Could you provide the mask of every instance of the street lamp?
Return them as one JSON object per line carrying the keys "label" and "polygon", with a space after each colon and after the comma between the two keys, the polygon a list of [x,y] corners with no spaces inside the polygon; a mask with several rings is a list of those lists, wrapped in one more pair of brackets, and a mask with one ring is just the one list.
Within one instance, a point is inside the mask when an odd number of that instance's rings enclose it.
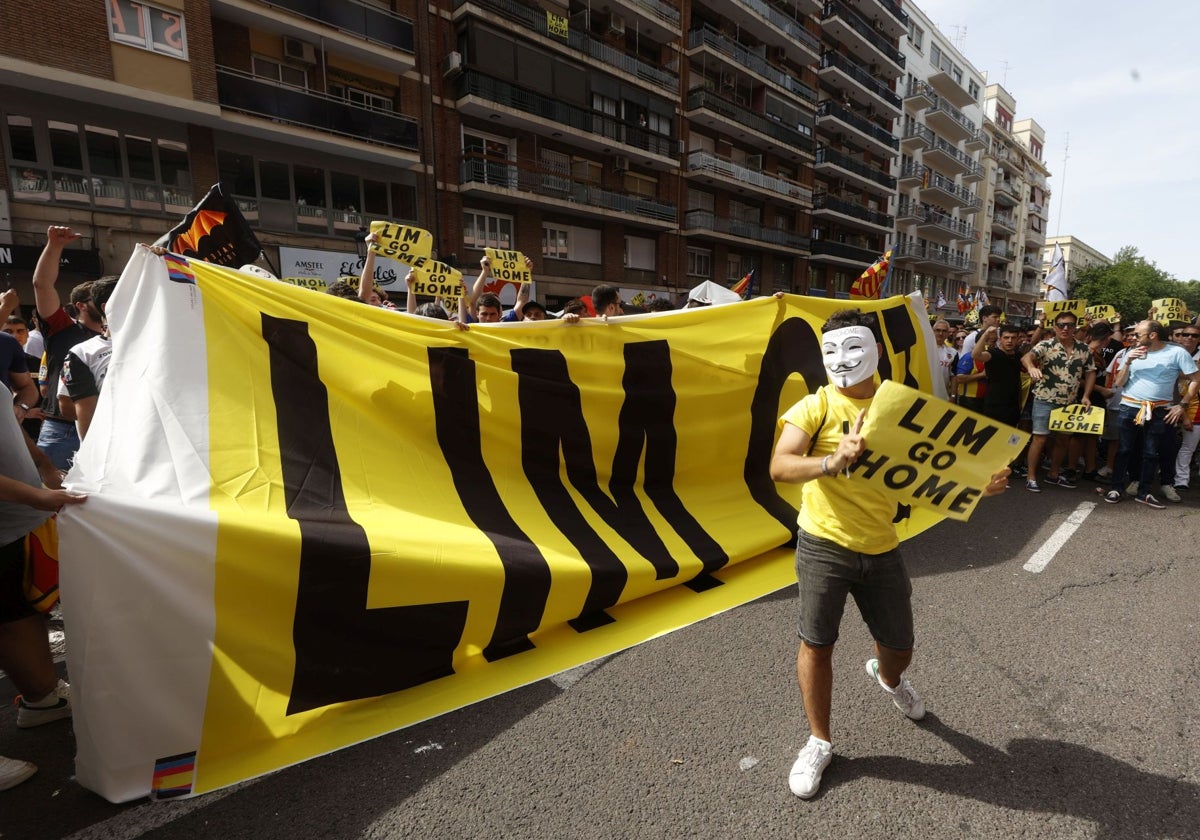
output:
{"label": "street lamp", "polygon": [[368,246],[365,239],[368,235],[368,231],[366,227],[360,226],[354,236],[355,244],[357,255],[361,260],[366,258]]}

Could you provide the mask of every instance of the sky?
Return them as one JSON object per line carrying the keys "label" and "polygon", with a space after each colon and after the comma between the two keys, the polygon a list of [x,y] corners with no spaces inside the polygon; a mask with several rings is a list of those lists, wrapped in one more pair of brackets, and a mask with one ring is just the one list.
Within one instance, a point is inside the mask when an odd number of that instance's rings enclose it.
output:
{"label": "sky", "polygon": [[916,4],[990,83],[1000,83],[1016,100],[1016,119],[1033,118],[1046,132],[1044,159],[1051,173],[1049,235],[1073,236],[1111,258],[1122,247],[1131,246],[1162,270],[1180,280],[1200,280],[1200,130],[1200,50],[1195,43],[1200,27],[1200,4],[1186,0],[1004,0],[920,0]]}

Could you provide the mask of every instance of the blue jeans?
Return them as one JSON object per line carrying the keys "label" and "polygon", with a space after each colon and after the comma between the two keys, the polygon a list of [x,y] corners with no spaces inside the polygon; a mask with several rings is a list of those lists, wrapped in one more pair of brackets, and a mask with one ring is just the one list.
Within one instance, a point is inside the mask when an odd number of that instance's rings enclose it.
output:
{"label": "blue jeans", "polygon": [[1165,419],[1169,406],[1161,406],[1152,410],[1151,417],[1139,427],[1135,422],[1141,406],[1124,404],[1119,407],[1118,430],[1119,447],[1113,470],[1111,489],[1121,492],[1126,479],[1126,472],[1137,445],[1140,432],[1141,443],[1138,496],[1143,497],[1149,492],[1159,465],[1159,450],[1162,439],[1168,428]]}
{"label": "blue jeans", "polygon": [[65,471],[69,469],[80,444],[75,424],[72,422],[48,418],[43,421],[37,442],[38,446],[47,456],[57,469]]}

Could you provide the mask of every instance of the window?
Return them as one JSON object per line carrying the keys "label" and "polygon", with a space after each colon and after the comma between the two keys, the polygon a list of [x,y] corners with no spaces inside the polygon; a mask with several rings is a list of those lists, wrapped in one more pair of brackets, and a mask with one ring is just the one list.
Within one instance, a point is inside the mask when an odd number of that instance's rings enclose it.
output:
{"label": "window", "polygon": [[257,78],[273,81],[286,85],[306,89],[307,87],[307,74],[305,70],[286,65],[272,59],[256,55],[252,59],[252,74]]}
{"label": "window", "polygon": [[7,118],[9,146],[11,158],[15,160],[34,162],[38,161],[38,157],[34,130],[31,118],[9,114]]}
{"label": "window", "polygon": [[153,158],[153,143],[149,138],[145,138],[126,135],[126,144],[130,177],[138,180],[155,181],[155,170]]}
{"label": "window", "polygon": [[937,44],[931,43],[930,60],[935,70],[938,70],[942,69],[942,61],[943,55],[941,50]]}
{"label": "window", "polygon": [[51,121],[49,127],[51,158],[52,165],[57,168],[83,170],[83,164],[78,125],[73,124]]}
{"label": "window", "polygon": [[585,228],[556,223],[543,223],[543,257],[595,264],[601,263],[601,235],[598,229]]}
{"label": "window", "polygon": [[648,127],[650,131],[665,136],[671,136],[671,117],[655,113],[652,110],[648,115]]}
{"label": "window", "polygon": [[118,132],[114,130],[89,125],[85,127],[85,133],[89,166],[90,170],[94,175],[120,177],[122,173],[120,146]]}
{"label": "window", "polygon": [[110,39],[116,42],[165,55],[187,60],[184,17],[181,12],[148,5],[140,0],[108,0],[109,25]]}
{"label": "window", "polygon": [[157,144],[161,174],[161,182],[166,185],[191,190],[190,165],[188,159],[187,148],[185,144],[174,141],[160,139]]}
{"label": "window", "polygon": [[657,196],[657,178],[651,176],[630,172],[626,172],[624,179],[624,186],[625,190],[632,194],[652,199]]}
{"label": "window", "polygon": [[603,167],[599,162],[584,158],[574,157],[571,163],[571,175],[574,180],[582,183],[599,185],[602,179]]}
{"label": "window", "polygon": [[918,26],[910,19],[908,36],[908,40],[912,43],[915,49],[919,52],[923,50],[923,42],[924,32],[922,28]]}
{"label": "window", "polygon": [[651,238],[628,236],[624,238],[624,266],[631,269],[654,270],[656,266],[655,256],[656,252],[656,241]]}
{"label": "window", "polygon": [[463,132],[463,155],[470,167],[471,181],[509,188],[517,188],[517,169],[509,163],[514,157],[514,144],[511,139],[470,132]]}
{"label": "window", "polygon": [[465,210],[464,215],[464,247],[481,250],[486,247],[510,249],[512,245],[513,217],[506,215],[494,214]]}
{"label": "window", "polygon": [[391,98],[341,84],[330,84],[329,89],[330,94],[335,97],[346,100],[352,104],[368,109],[390,113],[394,112],[394,103]]}
{"label": "window", "polygon": [[693,189],[688,189],[688,203],[687,207],[688,211],[699,210],[705,211],[710,213],[715,210],[715,196],[711,193]]}
{"label": "window", "polygon": [[712,274],[711,251],[706,249],[688,248],[686,252],[686,272],[688,276],[710,279]]}
{"label": "window", "polygon": [[973,79],[968,81],[968,91],[974,100],[977,102],[980,95],[980,85]]}

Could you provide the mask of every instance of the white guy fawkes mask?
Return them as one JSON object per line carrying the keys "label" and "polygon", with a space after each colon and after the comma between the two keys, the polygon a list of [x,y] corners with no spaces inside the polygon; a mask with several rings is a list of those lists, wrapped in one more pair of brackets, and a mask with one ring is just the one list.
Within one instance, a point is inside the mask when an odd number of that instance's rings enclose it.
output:
{"label": "white guy fawkes mask", "polygon": [[833,383],[840,388],[849,388],[871,378],[878,368],[879,356],[878,345],[870,329],[861,325],[830,330],[822,335],[822,346],[823,362]]}

